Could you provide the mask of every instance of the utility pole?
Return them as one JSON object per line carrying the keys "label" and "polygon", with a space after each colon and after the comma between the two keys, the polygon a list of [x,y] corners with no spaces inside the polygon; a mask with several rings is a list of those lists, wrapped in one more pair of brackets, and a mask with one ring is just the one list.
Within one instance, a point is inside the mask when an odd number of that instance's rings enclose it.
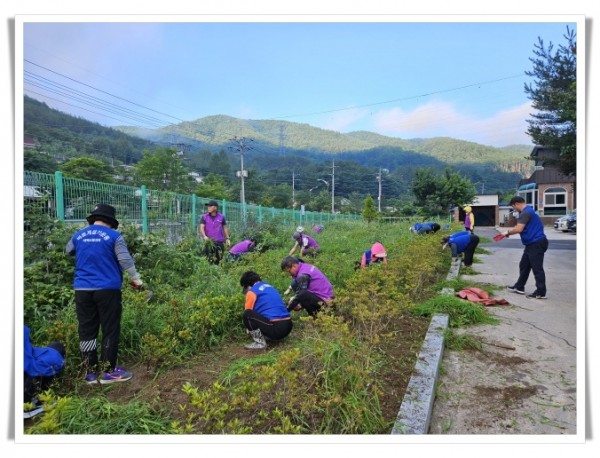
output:
{"label": "utility pole", "polygon": [[292,174],[292,209],[296,208],[295,207],[296,202],[295,199],[295,172],[293,169]]}
{"label": "utility pole", "polygon": [[378,212],[381,212],[381,204],[382,184],[382,170],[380,166],[378,176],[377,175],[378,186]]}
{"label": "utility pole", "polygon": [[332,195],[331,210],[332,214],[335,213],[334,194],[335,196],[335,162],[333,159],[332,164]]}
{"label": "utility pole", "polygon": [[250,139],[245,139],[244,137],[238,138],[237,136],[232,139],[237,145],[236,149],[240,154],[241,165],[240,170],[236,172],[236,175],[241,178],[240,201],[242,205],[242,212],[245,220],[245,195],[244,178],[248,176],[247,172],[244,168],[244,153],[252,148],[249,148],[246,144],[247,141],[253,141]]}

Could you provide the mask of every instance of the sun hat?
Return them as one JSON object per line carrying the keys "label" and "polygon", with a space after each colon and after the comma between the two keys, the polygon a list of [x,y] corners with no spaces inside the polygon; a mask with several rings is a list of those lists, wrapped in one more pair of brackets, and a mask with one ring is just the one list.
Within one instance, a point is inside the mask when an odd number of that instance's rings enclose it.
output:
{"label": "sun hat", "polygon": [[465,206],[464,209],[465,212],[471,212],[472,210],[473,209],[469,206]]}
{"label": "sun hat", "polygon": [[119,223],[115,216],[116,212],[115,208],[109,205],[105,204],[97,204],[92,212],[86,219],[90,225],[95,223],[95,221],[99,220],[111,225],[112,229],[117,229],[119,224]]}
{"label": "sun hat", "polygon": [[383,258],[387,257],[387,255],[385,249],[381,243],[377,242],[372,245],[371,250],[372,256],[378,258]]}

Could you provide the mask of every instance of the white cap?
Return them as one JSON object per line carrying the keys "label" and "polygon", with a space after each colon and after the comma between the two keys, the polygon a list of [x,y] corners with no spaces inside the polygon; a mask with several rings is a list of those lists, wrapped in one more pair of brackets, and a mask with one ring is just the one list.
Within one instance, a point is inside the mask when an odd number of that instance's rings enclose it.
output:
{"label": "white cap", "polygon": [[305,230],[303,226],[299,226],[296,228],[296,232],[302,233]]}

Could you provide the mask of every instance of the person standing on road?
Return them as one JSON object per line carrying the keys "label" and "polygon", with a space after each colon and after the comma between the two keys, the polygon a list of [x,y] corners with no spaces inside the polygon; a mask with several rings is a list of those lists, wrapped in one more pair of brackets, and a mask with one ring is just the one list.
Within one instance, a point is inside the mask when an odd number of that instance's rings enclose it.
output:
{"label": "person standing on road", "polygon": [[475,226],[475,219],[474,215],[470,206],[466,206],[464,207],[465,215],[464,226],[466,231],[473,233]]}
{"label": "person standing on road", "polygon": [[[117,359],[121,328],[123,271],[127,272],[131,279],[131,286],[137,289],[143,285],[123,236],[117,230],[119,223],[115,216],[115,208],[105,204],[98,204],[87,218],[89,226],[76,232],[66,245],[66,253],[75,256],[74,288],[80,350],[83,364],[87,373],[85,380],[88,384],[106,384],[126,381],[132,378],[132,373],[117,365]],[[100,367],[98,366],[97,339],[100,327],[102,331],[102,338]]]}
{"label": "person standing on road", "polygon": [[544,227],[541,219],[532,207],[527,205],[522,197],[515,196],[510,200],[509,204],[515,211],[519,212],[516,226],[504,233],[505,238],[515,234],[520,234],[522,244],[525,246],[523,254],[519,264],[519,277],[514,285],[507,287],[507,289],[518,294],[525,294],[525,286],[532,271],[535,279],[536,288],[533,293],[527,295],[526,298],[537,299],[546,299],[547,290],[545,272],[543,267],[544,255],[548,248],[549,243],[544,231]]}
{"label": "person standing on road", "polygon": [[245,295],[245,308],[243,316],[243,324],[255,342],[245,345],[246,349],[263,349],[267,347],[266,339],[278,341],[288,336],[292,329],[291,314],[287,309],[281,296],[275,288],[262,280],[260,276],[254,271],[246,271],[241,275],[240,284]]}
{"label": "person standing on road", "polygon": [[207,213],[202,215],[199,225],[199,230],[200,236],[205,240],[204,252],[209,261],[214,264],[220,264],[225,250],[225,246],[230,247],[230,238],[228,226],[224,215],[218,212],[218,202],[214,200],[210,200],[207,204]]}
{"label": "person standing on road", "polygon": [[326,305],[330,305],[334,298],[333,286],[324,274],[315,266],[304,262],[300,259],[292,256],[285,256],[281,263],[281,269],[289,274],[292,278],[292,282],[291,287],[295,294],[288,302],[287,309],[297,311],[304,308],[313,318],[321,308]]}

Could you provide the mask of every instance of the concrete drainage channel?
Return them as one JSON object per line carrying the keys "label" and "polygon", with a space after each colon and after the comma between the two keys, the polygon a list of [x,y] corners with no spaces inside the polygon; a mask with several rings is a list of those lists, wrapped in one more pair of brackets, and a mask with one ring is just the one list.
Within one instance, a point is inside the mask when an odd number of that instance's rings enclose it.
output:
{"label": "concrete drainage channel", "polygon": [[[409,381],[408,386],[393,428],[391,432],[392,435],[399,434],[428,434],[435,395],[435,389],[443,355],[444,343],[444,334],[448,327],[449,316],[445,314],[439,314],[433,316],[416,363],[414,372]],[[453,279],[457,277],[459,272],[461,261],[451,267],[447,279]],[[441,294],[453,295],[455,291],[450,288],[444,288]]]}

